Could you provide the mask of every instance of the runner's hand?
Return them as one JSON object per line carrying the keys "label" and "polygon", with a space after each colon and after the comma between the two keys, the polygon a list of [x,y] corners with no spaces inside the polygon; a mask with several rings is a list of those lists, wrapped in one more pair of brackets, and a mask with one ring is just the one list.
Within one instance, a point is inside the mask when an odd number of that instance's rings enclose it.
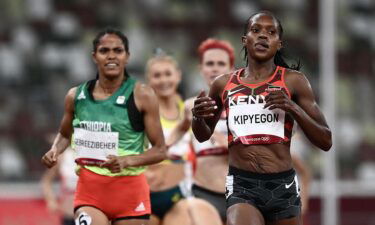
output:
{"label": "runner's hand", "polygon": [[110,156],[107,156],[107,160],[101,164],[100,163],[100,167],[104,167],[109,169],[112,173],[117,173],[121,172],[122,169],[126,167],[126,165],[125,161],[126,157],[121,157],[112,155],[108,155]]}
{"label": "runner's hand", "polygon": [[267,109],[271,110],[278,108],[281,109],[287,112],[292,112],[294,109],[296,104],[289,98],[285,92],[281,91],[271,91],[265,98],[266,103],[264,106],[264,108],[269,108]]}
{"label": "runner's hand", "polygon": [[49,168],[54,167],[52,166],[56,165],[57,161],[57,157],[58,155],[56,149],[51,149],[46,153],[45,153],[41,160],[42,164],[43,164]]}
{"label": "runner's hand", "polygon": [[201,118],[210,118],[214,116],[214,113],[218,107],[217,107],[216,103],[213,99],[206,95],[205,91],[201,91],[199,95],[197,97],[194,102],[194,106],[192,109],[192,113],[194,117]]}

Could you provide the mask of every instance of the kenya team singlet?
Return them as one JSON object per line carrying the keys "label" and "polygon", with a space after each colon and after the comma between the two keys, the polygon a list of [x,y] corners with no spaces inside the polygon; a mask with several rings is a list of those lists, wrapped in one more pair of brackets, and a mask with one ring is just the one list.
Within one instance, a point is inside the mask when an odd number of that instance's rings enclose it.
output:
{"label": "kenya team singlet", "polygon": [[[73,124],[74,130],[72,147],[77,151],[77,161],[96,161],[100,162],[106,160],[106,156],[110,155],[116,155],[120,156],[129,155],[136,155],[144,152],[144,140],[145,136],[143,131],[136,131],[132,126],[129,116],[130,112],[127,103],[132,98],[134,98],[133,93],[136,82],[133,78],[127,78],[120,88],[111,96],[104,100],[94,100],[89,90],[89,81],[81,85],[77,88],[75,100],[75,108]],[[144,171],[145,167],[129,167],[124,169],[118,173],[112,173],[106,168],[101,168],[97,166],[85,165],[84,167],[97,174],[111,176],[138,175]]]}
{"label": "kenya team singlet", "polygon": [[286,93],[290,99],[290,94],[285,84],[284,79],[285,68],[278,66],[273,75],[267,80],[261,83],[251,84],[243,82],[240,78],[245,69],[243,68],[232,73],[224,89],[222,96],[223,104],[228,116],[227,122],[228,130],[228,141],[229,145],[236,143],[241,143],[245,145],[258,144],[272,144],[289,142],[290,140],[293,128],[293,118],[284,111],[280,109],[275,109],[271,110],[263,108],[265,104],[265,98],[270,92],[280,90]]}

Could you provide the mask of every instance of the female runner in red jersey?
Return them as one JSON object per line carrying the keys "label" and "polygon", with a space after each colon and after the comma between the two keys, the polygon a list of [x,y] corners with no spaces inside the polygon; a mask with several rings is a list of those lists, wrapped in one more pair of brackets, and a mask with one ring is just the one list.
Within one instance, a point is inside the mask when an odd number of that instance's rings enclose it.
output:
{"label": "female runner in red jersey", "polygon": [[298,68],[288,66],[281,54],[283,29],[279,20],[270,12],[262,11],[251,16],[247,22],[242,40],[247,61],[247,67],[217,78],[212,85],[208,97],[203,91],[194,102],[192,129],[198,141],[204,141],[210,138],[220,117],[221,112],[224,108],[227,113],[227,118],[229,150],[229,171],[226,183],[227,213],[227,224],[246,225],[259,225],[263,224],[276,225],[296,225],[301,224],[301,202],[298,182],[292,164],[290,149],[290,139],[294,121],[298,124],[309,140],[316,146],[325,151],[330,150],[332,143],[331,132],[322,113],[317,104],[311,86],[303,73],[294,70]]}
{"label": "female runner in red jersey", "polygon": [[[210,139],[201,143],[193,136],[191,142],[192,146],[194,170],[192,193],[194,197],[205,200],[215,207],[220,216],[223,223],[225,224],[226,220],[225,180],[225,177],[228,172],[228,158],[226,116],[224,111],[217,124],[214,132]],[[199,66],[200,73],[209,88],[215,79],[221,75],[233,71],[234,67],[234,48],[228,41],[211,38],[208,38],[200,43],[198,49],[198,53],[200,61]],[[184,134],[188,132],[191,126],[192,115],[191,110],[194,104],[195,96],[186,100],[185,107],[185,114],[184,118],[167,139],[166,143],[171,144],[182,138]]]}

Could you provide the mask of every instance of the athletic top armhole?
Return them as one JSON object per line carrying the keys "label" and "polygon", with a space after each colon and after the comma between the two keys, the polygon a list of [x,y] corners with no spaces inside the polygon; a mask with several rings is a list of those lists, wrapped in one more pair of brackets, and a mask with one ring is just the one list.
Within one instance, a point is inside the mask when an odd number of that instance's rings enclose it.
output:
{"label": "athletic top armhole", "polygon": [[136,106],[134,96],[134,91],[130,96],[128,101],[127,101],[126,105],[128,112],[129,122],[130,120],[131,125],[135,131],[140,132],[144,131],[145,127],[143,119],[143,115],[138,109]]}
{"label": "athletic top armhole", "polygon": [[93,94],[94,86],[95,88],[96,79],[94,79],[87,82],[87,88],[90,98],[91,99],[93,100],[94,99]]}
{"label": "athletic top armhole", "polygon": [[285,82],[285,78],[286,68],[282,67],[281,68],[281,74],[282,72],[281,77],[281,79],[282,83],[285,88],[285,90],[287,93],[287,94],[291,100],[292,97],[288,87]]}
{"label": "athletic top armhole", "polygon": [[[137,108],[135,104],[134,96],[134,92],[129,96],[129,100],[126,103],[125,107],[126,107],[128,111],[128,115],[130,123],[132,127],[136,132],[140,132],[144,131],[145,128],[143,119],[143,115]],[[96,79],[92,80],[90,80],[87,85],[88,87],[88,92],[90,96],[91,99],[93,99],[93,90],[95,86]]]}

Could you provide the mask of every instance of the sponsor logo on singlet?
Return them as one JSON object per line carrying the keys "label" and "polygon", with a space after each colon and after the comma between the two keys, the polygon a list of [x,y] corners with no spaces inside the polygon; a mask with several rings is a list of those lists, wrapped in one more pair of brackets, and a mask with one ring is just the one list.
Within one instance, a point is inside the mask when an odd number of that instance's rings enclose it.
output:
{"label": "sponsor logo on singlet", "polygon": [[228,96],[230,96],[238,92],[243,90],[245,88],[242,88],[237,90],[231,91],[233,90],[228,90]]}
{"label": "sponsor logo on singlet", "polygon": [[83,90],[82,89],[79,95],[78,94],[77,100],[86,99],[86,97]]}
{"label": "sponsor logo on singlet", "polygon": [[124,104],[126,99],[125,96],[118,96],[116,100],[116,103],[119,104]]}

